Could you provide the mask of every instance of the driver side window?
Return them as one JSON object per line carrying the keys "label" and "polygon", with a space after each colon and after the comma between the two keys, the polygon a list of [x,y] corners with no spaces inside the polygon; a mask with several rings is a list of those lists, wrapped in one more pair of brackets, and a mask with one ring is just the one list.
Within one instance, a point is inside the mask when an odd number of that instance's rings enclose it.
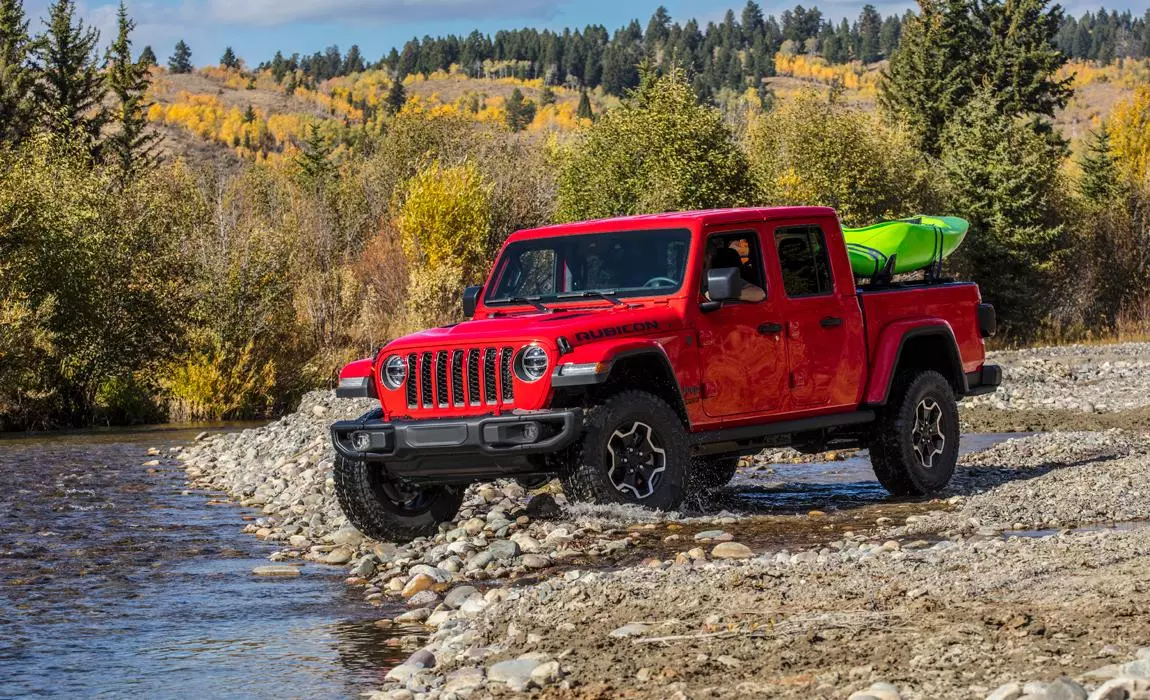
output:
{"label": "driver side window", "polygon": [[763,258],[759,245],[758,235],[751,231],[712,234],[708,239],[705,250],[702,282],[703,286],[702,293],[706,298],[706,272],[711,269],[738,267],[744,288],[742,301],[760,301],[766,297],[766,288]]}

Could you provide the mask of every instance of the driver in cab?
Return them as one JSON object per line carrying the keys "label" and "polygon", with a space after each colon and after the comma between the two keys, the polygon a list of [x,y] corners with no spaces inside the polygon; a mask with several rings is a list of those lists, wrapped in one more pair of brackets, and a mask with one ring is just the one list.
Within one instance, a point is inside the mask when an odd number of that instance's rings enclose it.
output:
{"label": "driver in cab", "polygon": [[739,270],[742,281],[742,288],[739,301],[750,302],[762,302],[766,297],[765,291],[748,280],[741,256],[737,250],[732,247],[725,246],[715,250],[712,254],[704,273],[712,269],[735,268]]}

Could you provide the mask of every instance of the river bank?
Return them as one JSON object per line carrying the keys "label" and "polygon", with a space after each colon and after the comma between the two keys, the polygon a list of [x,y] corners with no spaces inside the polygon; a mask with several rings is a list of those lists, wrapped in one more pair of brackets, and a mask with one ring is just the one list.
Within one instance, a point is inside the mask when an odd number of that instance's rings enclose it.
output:
{"label": "river bank", "polygon": [[[996,698],[1136,697],[1103,687],[1106,675],[1131,678],[1150,670],[1137,660],[1150,641],[1145,615],[1150,599],[1141,582],[1150,572],[1149,502],[1141,488],[1149,443],[1139,430],[1057,432],[1013,440],[963,456],[955,480],[943,498],[922,502],[889,501],[852,461],[812,466],[781,450],[746,462],[732,486],[675,514],[569,505],[554,484],[531,494],[513,482],[472,486],[458,519],[436,536],[401,545],[365,541],[340,515],[331,483],[327,425],[370,406],[312,393],[296,413],[261,429],[208,437],[178,453],[193,486],[220,490],[264,514],[246,529],[281,548],[271,558],[281,564],[311,562],[348,567],[350,584],[400,622],[423,622],[430,636],[409,636],[412,658],[389,672],[382,697],[457,697],[530,690],[556,696],[705,696],[840,697],[865,690],[873,698],[978,698],[997,692]],[[981,414],[996,427],[1017,422],[1023,412],[1099,416],[1146,410],[1150,393],[1127,390],[1150,381],[1139,368],[1150,352],[1145,345],[998,353],[1010,389],[999,402],[988,396],[964,405],[964,421]],[[1073,677],[1049,687],[1021,684],[1065,676]],[[1111,681],[1138,694],[1141,680]],[[1093,673],[1118,662],[1132,665]]]}

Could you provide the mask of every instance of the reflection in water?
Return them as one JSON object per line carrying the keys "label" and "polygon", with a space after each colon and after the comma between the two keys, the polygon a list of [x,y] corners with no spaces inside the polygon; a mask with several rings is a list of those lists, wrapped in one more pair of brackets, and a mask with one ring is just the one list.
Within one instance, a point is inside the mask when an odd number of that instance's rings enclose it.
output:
{"label": "reflection in water", "polygon": [[404,653],[383,643],[392,633],[373,624],[379,614],[342,583],[342,569],[309,565],[298,579],[258,579],[249,573],[273,549],[239,532],[236,508],[205,506],[203,495],[182,495],[183,473],[176,467],[141,467],[146,446],[166,447],[194,436],[194,432],[99,433],[0,440],[0,696],[63,695],[250,697],[295,696],[350,697],[380,684],[387,669],[402,660]]}

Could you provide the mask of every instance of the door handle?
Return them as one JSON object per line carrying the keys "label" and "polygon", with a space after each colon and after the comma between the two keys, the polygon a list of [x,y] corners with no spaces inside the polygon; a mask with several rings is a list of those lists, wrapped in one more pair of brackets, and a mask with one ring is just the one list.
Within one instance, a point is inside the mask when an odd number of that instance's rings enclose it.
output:
{"label": "door handle", "polygon": [[841,326],[843,323],[843,318],[832,316],[827,316],[820,320],[820,326],[824,328],[833,328]]}
{"label": "door handle", "polygon": [[757,332],[762,335],[776,334],[782,332],[783,328],[782,324],[771,322],[760,324],[757,328]]}

